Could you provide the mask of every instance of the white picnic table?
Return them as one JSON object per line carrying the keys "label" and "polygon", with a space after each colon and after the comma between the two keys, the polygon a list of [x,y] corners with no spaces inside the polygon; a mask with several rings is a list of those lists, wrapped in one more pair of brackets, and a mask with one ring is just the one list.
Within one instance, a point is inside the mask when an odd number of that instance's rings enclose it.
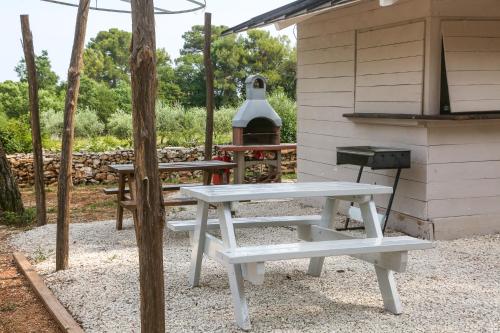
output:
{"label": "white picnic table", "polygon": [[[385,309],[395,314],[401,314],[402,307],[393,273],[406,271],[407,251],[426,249],[434,246],[431,242],[410,237],[384,237],[378,217],[373,195],[392,193],[392,187],[345,182],[316,182],[308,183],[248,184],[238,185],[204,186],[181,188],[181,192],[198,200],[196,221],[173,221],[168,223],[169,230],[178,231],[190,231],[192,235],[192,253],[189,283],[193,287],[198,287],[203,254],[223,264],[227,268],[236,322],[241,329],[247,330],[251,328],[247,303],[244,292],[244,279],[256,285],[262,284],[264,280],[264,262],[269,261],[310,258],[308,273],[313,276],[320,276],[325,256],[348,255],[373,264],[375,269]],[[322,197],[326,199],[321,216],[291,216],[247,218],[233,218],[231,214],[231,202],[250,200],[261,200]],[[238,247],[234,228],[253,227],[296,226],[300,243],[280,244]],[[340,201],[355,202],[359,205],[366,231],[366,238],[357,238],[334,230],[333,225]],[[209,205],[217,206],[218,219],[208,219]],[[222,240],[206,231],[215,229],[220,230]]]}

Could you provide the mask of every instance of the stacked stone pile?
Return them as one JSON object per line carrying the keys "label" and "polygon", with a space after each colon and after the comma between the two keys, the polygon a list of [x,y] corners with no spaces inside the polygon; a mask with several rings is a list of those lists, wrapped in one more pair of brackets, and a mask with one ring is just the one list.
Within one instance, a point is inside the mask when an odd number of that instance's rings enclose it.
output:
{"label": "stacked stone pile", "polygon": [[[85,152],[73,153],[73,180],[74,184],[88,184],[111,183],[115,182],[117,178],[116,174],[109,169],[109,165],[114,164],[122,164],[133,163],[134,159],[134,155],[133,150],[117,150],[117,151],[97,153]],[[18,184],[23,185],[29,185],[33,184],[34,177],[33,170],[33,159],[32,154],[14,154],[7,156]],[[158,157],[160,162],[175,162],[203,160],[203,147],[188,148],[180,147],[167,147],[158,150]],[[60,154],[53,152],[44,152],[44,175],[46,184],[51,184],[57,182],[60,164]],[[296,156],[295,151],[285,151],[282,156],[282,169],[283,173],[294,173],[296,168]],[[196,171],[162,175],[163,181],[174,180],[179,180],[185,182],[201,176],[201,173]]]}

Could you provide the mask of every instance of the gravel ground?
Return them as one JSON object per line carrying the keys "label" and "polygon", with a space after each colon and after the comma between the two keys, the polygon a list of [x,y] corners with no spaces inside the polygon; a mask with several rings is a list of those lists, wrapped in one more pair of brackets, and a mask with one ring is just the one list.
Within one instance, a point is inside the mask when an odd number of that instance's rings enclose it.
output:
{"label": "gravel ground", "polygon": [[[454,241],[436,242],[436,249],[410,252],[407,272],[396,276],[405,312],[399,317],[383,311],[381,298],[372,265],[347,257],[335,257],[326,259],[324,274],[319,279],[306,275],[307,259],[266,263],[266,279],[263,286],[254,286],[245,282],[246,292],[254,332],[500,332],[500,234]],[[14,236],[11,240],[12,245],[31,257],[50,288],[88,332],[139,332],[139,311],[138,258],[131,220],[125,222],[125,230],[116,232],[113,221],[108,221],[71,225],[70,269],[55,273],[55,225],[48,225]],[[187,285],[190,251],[187,234],[166,233],[164,243],[167,332],[236,332],[227,278],[224,267],[211,260],[204,260],[200,288],[190,289]],[[238,211],[241,216],[261,215],[265,212],[294,215],[314,214],[318,211],[293,201],[276,201],[241,204]],[[294,231],[288,228],[243,229],[237,232],[242,244],[256,244],[295,241]],[[193,218],[194,207],[172,210],[169,219]]]}

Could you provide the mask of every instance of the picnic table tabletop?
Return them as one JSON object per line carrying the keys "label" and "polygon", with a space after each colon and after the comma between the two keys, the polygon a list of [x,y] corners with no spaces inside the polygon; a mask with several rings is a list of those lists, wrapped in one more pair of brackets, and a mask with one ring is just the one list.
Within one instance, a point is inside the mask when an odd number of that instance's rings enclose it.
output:
{"label": "picnic table tabletop", "polygon": [[302,183],[241,184],[233,185],[210,186],[181,187],[181,193],[185,194],[189,196],[209,203],[220,202],[225,202],[245,200],[261,200],[291,198],[321,197],[338,196],[347,196],[383,194],[392,194],[393,188],[386,186],[346,182],[304,182]]}
{"label": "picnic table tabletop", "polygon": [[[208,161],[202,161],[180,162],[159,163],[159,171],[163,172],[164,171],[172,172],[179,171],[204,170],[208,171],[212,170],[231,169],[236,167],[238,165],[236,163],[214,160],[210,160]],[[109,166],[111,170],[121,174],[134,174],[134,164],[113,164]]]}

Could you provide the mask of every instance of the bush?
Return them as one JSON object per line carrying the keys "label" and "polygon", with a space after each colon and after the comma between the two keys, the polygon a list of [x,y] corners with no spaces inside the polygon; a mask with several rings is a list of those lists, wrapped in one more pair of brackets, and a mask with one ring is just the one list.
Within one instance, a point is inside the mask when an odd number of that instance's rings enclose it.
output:
{"label": "bush", "polygon": [[232,139],[232,120],[236,112],[235,108],[226,107],[215,111],[214,116],[214,144],[227,144],[231,143]]}
{"label": "bush", "polygon": [[291,99],[281,90],[277,90],[271,94],[268,99],[269,102],[276,112],[278,113],[282,120],[281,135],[281,142],[288,143],[296,143],[297,119],[297,111],[296,102]]}
{"label": "bush", "polygon": [[42,131],[45,134],[51,137],[61,137],[63,128],[64,116],[63,111],[56,111],[52,109],[45,112],[42,112],[40,116],[40,120]]}
{"label": "bush", "polygon": [[107,128],[108,128],[108,133],[121,139],[131,139],[133,132],[132,115],[127,113],[123,111],[118,111],[110,116]]}
{"label": "bush", "polygon": [[100,120],[96,112],[90,109],[85,109],[81,110],[78,110],[76,114],[75,125],[75,136],[82,137],[87,137],[92,138],[100,135],[104,133],[105,126]]}
{"label": "bush", "polygon": [[163,104],[158,104],[156,111],[157,123],[157,131],[160,142],[162,144],[173,146],[191,146],[198,145],[204,141],[205,121],[205,113],[203,109],[199,108],[184,109],[181,105],[176,105],[172,106]]}
{"label": "bush", "polygon": [[10,153],[25,152],[23,153],[31,152],[32,148],[31,137],[31,131],[27,114],[22,116],[18,119],[10,119],[4,114],[0,113],[0,141],[1,139],[6,153]]}
{"label": "bush", "polygon": [[24,212],[20,214],[12,212],[0,212],[0,223],[5,225],[19,227],[26,227],[32,225],[36,220],[36,208],[26,208]]}
{"label": "bush", "polygon": [[113,136],[103,136],[99,137],[82,139],[75,140],[74,151],[79,151],[100,152],[117,150],[121,149],[130,148],[131,144],[131,140],[122,140],[117,138]]}

